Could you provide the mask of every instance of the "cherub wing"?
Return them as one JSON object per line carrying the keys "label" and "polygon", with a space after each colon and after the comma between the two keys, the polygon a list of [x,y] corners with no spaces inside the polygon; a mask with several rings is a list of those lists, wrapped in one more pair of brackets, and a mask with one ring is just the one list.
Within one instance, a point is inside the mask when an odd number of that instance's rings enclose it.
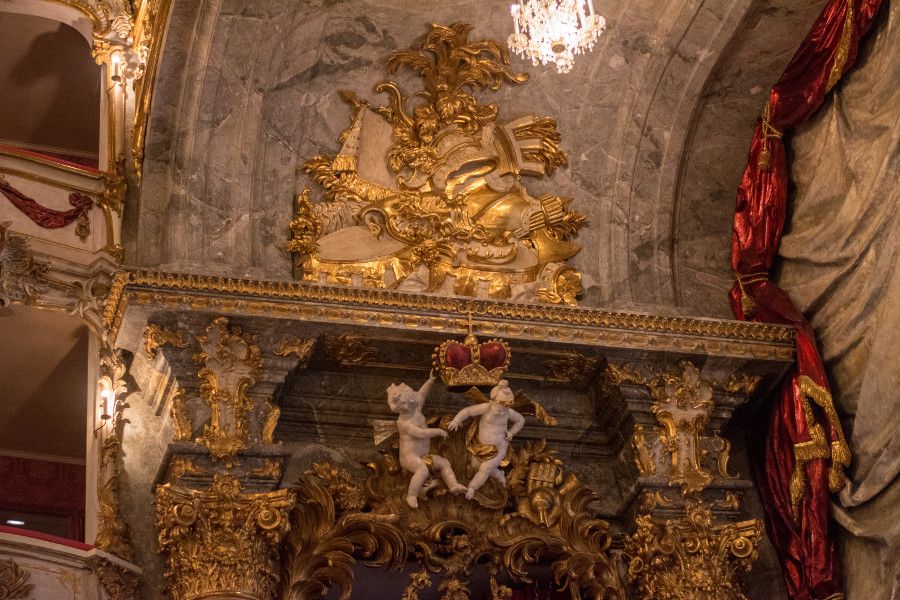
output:
{"label": "cherub wing", "polygon": [[371,422],[373,430],[374,444],[378,446],[393,435],[398,433],[398,430],[396,420],[390,420],[372,419]]}
{"label": "cherub wing", "polygon": [[485,403],[490,402],[489,396],[487,396],[476,387],[472,387],[464,394],[471,400],[478,403]]}
{"label": "cherub wing", "polygon": [[558,420],[547,412],[542,405],[537,402],[530,399],[522,390],[515,392],[514,400],[512,408],[523,415],[535,417],[539,422],[549,426],[554,426],[558,424]]}

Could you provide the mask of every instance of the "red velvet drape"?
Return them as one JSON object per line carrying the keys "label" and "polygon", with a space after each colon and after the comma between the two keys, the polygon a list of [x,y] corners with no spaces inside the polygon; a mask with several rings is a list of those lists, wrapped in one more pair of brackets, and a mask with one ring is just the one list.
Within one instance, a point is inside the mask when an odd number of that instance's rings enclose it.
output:
{"label": "red velvet drape", "polygon": [[732,264],[737,280],[730,294],[732,309],[738,319],[788,324],[796,327],[797,360],[795,370],[783,385],[767,424],[768,429],[756,460],[758,486],[765,511],[768,534],[781,559],[789,595],[794,600],[818,600],[843,598],[839,565],[829,524],[829,492],[839,490],[844,484],[843,467],[850,463],[850,454],[836,414],[811,326],[779,287],[767,278],[779,245],[786,216],[788,172],[782,133],[801,124],[820,106],[829,90],[855,61],[860,38],[869,30],[882,0],[830,0],[771,92],[768,103],[757,123],[748,158],[748,163],[738,189],[732,244]]}
{"label": "red velvet drape", "polygon": [[33,199],[25,195],[0,177],[0,193],[4,196],[17,208],[38,225],[44,228],[52,229],[64,227],[76,221],[80,216],[88,211],[93,205],[93,200],[88,196],[82,193],[74,192],[69,195],[69,203],[75,208],[65,211],[60,211],[43,206]]}
{"label": "red velvet drape", "polygon": [[86,487],[85,466],[79,465],[16,457],[0,456],[0,509],[58,516],[68,518],[67,535],[70,539],[82,541],[84,536],[85,493]]}

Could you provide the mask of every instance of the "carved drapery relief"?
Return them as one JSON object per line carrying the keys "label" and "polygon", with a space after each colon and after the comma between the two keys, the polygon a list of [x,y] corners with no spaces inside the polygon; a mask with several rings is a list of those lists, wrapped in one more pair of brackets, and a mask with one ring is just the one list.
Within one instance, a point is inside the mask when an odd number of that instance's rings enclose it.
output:
{"label": "carved drapery relief", "polygon": [[[355,482],[348,472],[329,464],[318,464],[294,487],[299,502],[294,511],[286,558],[284,598],[295,600],[325,597],[331,585],[337,586],[346,600],[352,588],[354,562],[359,559],[369,566],[401,568],[413,554],[422,564],[422,572],[414,573],[402,598],[410,600],[418,599],[418,591],[429,586],[428,571],[443,574],[439,589],[448,599],[469,598],[466,580],[479,560],[488,564],[494,598],[508,598],[511,590],[497,582],[501,570],[516,582],[528,581],[528,566],[540,559],[550,562],[558,586],[577,596],[625,599],[625,590],[609,548],[611,541],[608,523],[596,518],[588,507],[598,496],[569,473],[545,442],[529,443],[513,454],[505,487],[494,481],[474,500],[436,489],[414,509],[405,504],[407,478],[398,464],[396,450],[383,452],[383,459],[370,465],[373,471],[365,485]],[[464,435],[451,436],[443,452],[458,469],[464,470],[467,462]]]}
{"label": "carved drapery relief", "polygon": [[25,600],[29,595],[33,585],[28,583],[31,574],[26,570],[22,568],[10,558],[9,560],[0,560],[0,600]]}
{"label": "carved drapery relief", "polygon": [[167,484],[158,487],[156,493],[156,524],[159,546],[166,558],[166,576],[170,585],[170,593],[173,600],[193,600],[217,594],[259,600],[275,599],[279,580],[278,560],[279,544],[289,528],[288,512],[295,500],[293,493],[285,489],[267,493],[249,494],[242,492],[238,479],[225,475],[216,475],[212,487],[205,492]]}
{"label": "carved drapery relief", "polygon": [[688,508],[684,517],[677,520],[660,521],[647,515],[637,517],[637,531],[625,539],[624,551],[628,558],[628,578],[635,588],[639,598],[651,600],[747,600],[739,586],[739,575],[749,570],[757,554],[757,544],[761,536],[761,523],[756,520],[714,526],[711,512],[708,507],[698,504]]}

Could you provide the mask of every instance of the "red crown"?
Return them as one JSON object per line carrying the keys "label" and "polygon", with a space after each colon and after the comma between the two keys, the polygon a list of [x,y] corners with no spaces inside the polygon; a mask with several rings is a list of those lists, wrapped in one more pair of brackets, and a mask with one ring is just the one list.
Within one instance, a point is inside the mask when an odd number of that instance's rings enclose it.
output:
{"label": "red crown", "polygon": [[507,342],[499,339],[493,339],[480,344],[474,335],[469,334],[462,343],[455,340],[447,340],[437,347],[433,356],[434,366],[438,370],[445,385],[449,388],[495,386],[503,376],[509,365],[511,357],[511,351]]}

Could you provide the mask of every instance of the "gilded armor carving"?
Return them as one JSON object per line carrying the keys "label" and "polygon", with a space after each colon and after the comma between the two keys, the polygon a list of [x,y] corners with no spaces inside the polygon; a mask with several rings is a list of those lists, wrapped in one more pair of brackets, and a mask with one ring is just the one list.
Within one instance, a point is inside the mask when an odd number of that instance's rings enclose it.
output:
{"label": "gilded armor carving", "polygon": [[172,600],[197,600],[221,594],[255,600],[273,600],[276,596],[279,578],[278,565],[279,544],[289,528],[288,512],[295,499],[289,489],[257,494],[243,493],[238,479],[225,475],[216,475],[209,491],[199,491],[169,484],[158,486],[156,492],[156,524],[159,546],[166,559],[166,573]]}
{"label": "gilded armor carving", "polygon": [[459,23],[449,26],[435,25],[409,49],[396,52],[387,60],[391,74],[406,68],[422,77],[422,90],[408,95],[393,81],[385,81],[374,88],[388,96],[388,105],[374,108],[351,92],[340,92],[354,113],[350,127],[341,135],[342,148],[336,156],[315,156],[303,168],[325,192],[322,201],[312,202],[307,189],[297,197],[288,249],[294,253],[296,277],[309,281],[399,290],[572,304],[581,290],[579,272],[565,262],[581,249],[571,240],[587,222],[584,216],[569,209],[572,199],[551,194],[532,196],[523,184],[523,176],[548,177],[556,168],[567,164],[554,118],[527,116],[502,122],[497,103],[482,104],[471,92],[498,89],[504,84],[523,84],[528,76],[511,71],[507,48],[493,40],[469,41],[470,25]]}
{"label": "gilded armor carving", "polygon": [[[513,453],[505,487],[492,479],[474,501],[436,486],[415,509],[403,502],[408,480],[399,465],[396,450],[384,451],[381,460],[370,464],[371,474],[365,484],[356,483],[347,471],[330,464],[318,464],[294,487],[298,501],[293,513],[288,552],[285,557],[285,600],[324,598],[331,586],[337,586],[344,600],[351,594],[354,563],[359,560],[370,566],[400,569],[414,555],[424,569],[414,574],[402,598],[416,600],[419,591],[430,586],[427,572],[442,574],[439,590],[445,599],[468,598],[467,578],[479,560],[488,564],[494,598],[508,598],[509,588],[497,584],[496,577],[502,570],[515,582],[529,582],[528,567],[539,559],[551,562],[557,585],[577,597],[625,598],[625,590],[609,548],[611,541],[608,523],[596,518],[588,507],[598,496],[565,470],[556,453],[543,442],[530,443]],[[441,451],[461,473],[468,461],[463,434],[453,433]]]}
{"label": "gilded armor carving", "polygon": [[637,517],[638,526],[635,533],[625,538],[624,551],[628,558],[628,576],[637,593],[637,597],[646,600],[746,600],[738,581],[739,574],[748,571],[757,555],[757,544],[761,536],[761,524],[757,520],[715,525],[709,508],[700,503],[688,507],[684,519],[660,521],[647,515]]}

